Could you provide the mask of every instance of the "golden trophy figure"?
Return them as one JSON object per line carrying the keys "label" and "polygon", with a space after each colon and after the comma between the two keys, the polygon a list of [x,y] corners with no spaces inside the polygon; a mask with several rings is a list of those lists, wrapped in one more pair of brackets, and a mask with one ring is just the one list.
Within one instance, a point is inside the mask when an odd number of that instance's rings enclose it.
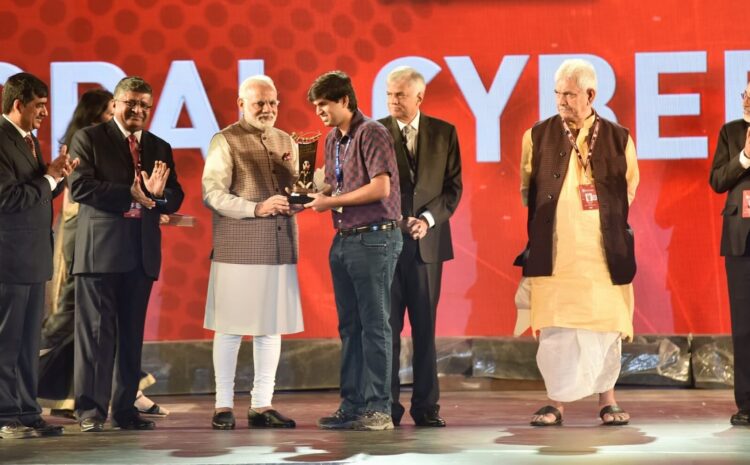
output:
{"label": "golden trophy figure", "polygon": [[321,136],[321,132],[310,132],[301,134],[292,133],[291,137],[297,143],[299,151],[298,164],[298,176],[292,187],[287,189],[290,204],[303,204],[311,202],[313,199],[305,194],[318,192],[313,180],[318,142]]}

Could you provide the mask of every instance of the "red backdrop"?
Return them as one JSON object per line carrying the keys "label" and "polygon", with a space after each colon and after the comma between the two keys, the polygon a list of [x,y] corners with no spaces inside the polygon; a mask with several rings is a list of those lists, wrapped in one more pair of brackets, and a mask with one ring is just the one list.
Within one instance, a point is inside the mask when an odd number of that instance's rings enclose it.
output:
{"label": "red backdrop", "polygon": [[[172,60],[193,60],[220,128],[236,121],[237,60],[263,59],[266,73],[275,79],[282,102],[277,126],[288,131],[324,130],[305,97],[308,86],[319,73],[340,68],[352,76],[363,112],[370,114],[373,82],[383,66],[400,56],[422,56],[443,68],[429,84],[423,111],[457,125],[463,156],[464,197],[453,219],[456,259],[446,265],[438,322],[438,335],[510,335],[515,319],[513,297],[520,272],[510,265],[525,243],[525,213],[518,194],[520,141],[523,131],[539,119],[539,55],[586,53],[600,57],[612,67],[617,85],[609,104],[621,124],[631,128],[636,141],[636,54],[647,52],[706,51],[706,72],[661,75],[658,82],[660,94],[700,94],[700,114],[659,118],[662,136],[708,136],[708,150],[712,155],[718,130],[725,119],[724,51],[747,49],[746,2],[658,1],[555,2],[535,1],[414,1],[332,0],[220,1],[6,0],[0,7],[0,60],[49,80],[51,62],[109,62],[128,73],[141,75],[153,84],[157,106]],[[717,253],[723,198],[710,191],[707,182],[711,156],[700,159],[640,160],[641,182],[632,211],[639,267],[636,283],[636,332],[661,333],[722,333],[730,330],[723,264]],[[211,237],[210,214],[201,201],[200,177],[204,161],[199,149],[175,150],[177,171],[187,195],[181,212],[198,218],[196,228],[164,228],[162,276],[153,291],[147,325],[148,340],[178,340],[210,337],[202,326]],[[500,119],[500,162],[477,163],[476,119],[444,57],[469,56],[487,90],[505,55],[529,55]],[[336,337],[336,317],[326,255],[332,234],[329,215],[306,212],[299,215],[301,259],[299,265],[306,331],[297,337]],[[47,154],[51,151],[49,121],[39,133]],[[183,111],[178,126],[191,127],[191,119]]]}

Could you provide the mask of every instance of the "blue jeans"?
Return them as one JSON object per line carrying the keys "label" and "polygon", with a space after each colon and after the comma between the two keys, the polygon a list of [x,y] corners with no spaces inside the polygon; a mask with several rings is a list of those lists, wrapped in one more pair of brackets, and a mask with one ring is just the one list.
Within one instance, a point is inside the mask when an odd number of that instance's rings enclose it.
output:
{"label": "blue jeans", "polygon": [[389,323],[391,291],[391,285],[397,261],[403,245],[401,231],[393,230],[367,232],[343,237],[337,234],[330,249],[329,259],[339,322],[339,332],[342,343],[340,386],[342,400],[340,407],[343,411],[359,414],[368,409],[391,414],[392,331]]}

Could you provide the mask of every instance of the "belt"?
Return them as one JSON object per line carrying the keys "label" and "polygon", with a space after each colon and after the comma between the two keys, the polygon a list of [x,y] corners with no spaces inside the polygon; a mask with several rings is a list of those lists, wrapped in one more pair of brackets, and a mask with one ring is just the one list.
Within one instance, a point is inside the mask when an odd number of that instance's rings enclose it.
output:
{"label": "belt", "polygon": [[380,231],[393,230],[397,228],[396,221],[386,221],[388,222],[377,223],[369,225],[352,228],[344,229],[339,229],[337,234],[344,237],[357,234],[368,232]]}

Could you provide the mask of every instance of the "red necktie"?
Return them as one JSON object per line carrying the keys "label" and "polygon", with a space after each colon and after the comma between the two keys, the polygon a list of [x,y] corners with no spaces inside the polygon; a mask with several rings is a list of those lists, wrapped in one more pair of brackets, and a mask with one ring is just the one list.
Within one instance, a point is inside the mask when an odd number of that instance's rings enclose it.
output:
{"label": "red necktie", "polygon": [[30,150],[32,155],[36,162],[37,161],[38,161],[36,154],[35,145],[33,140],[30,134],[24,137],[25,141],[29,147]]}
{"label": "red necktie", "polygon": [[141,168],[140,163],[140,150],[138,141],[135,135],[133,133],[128,137],[129,147],[133,163],[135,168],[136,176],[138,176]]}

